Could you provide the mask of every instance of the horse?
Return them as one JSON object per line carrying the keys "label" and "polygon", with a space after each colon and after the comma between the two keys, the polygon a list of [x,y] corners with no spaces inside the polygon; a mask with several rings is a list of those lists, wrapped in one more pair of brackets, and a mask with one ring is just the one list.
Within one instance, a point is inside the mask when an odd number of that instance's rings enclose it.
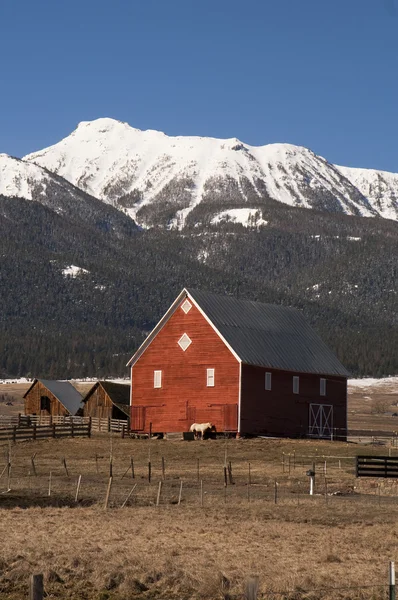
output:
{"label": "horse", "polygon": [[195,423],[190,426],[190,430],[189,431],[194,433],[194,436],[196,440],[200,435],[202,440],[204,439],[204,435],[208,430],[212,430],[214,426],[213,427],[212,423],[208,422],[209,423],[200,423],[202,424]]}

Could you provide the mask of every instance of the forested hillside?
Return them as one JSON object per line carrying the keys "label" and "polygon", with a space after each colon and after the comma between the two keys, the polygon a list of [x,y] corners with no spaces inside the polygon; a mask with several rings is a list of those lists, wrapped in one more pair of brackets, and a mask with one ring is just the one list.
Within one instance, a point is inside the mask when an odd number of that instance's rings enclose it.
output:
{"label": "forested hillside", "polygon": [[[398,318],[397,303],[398,225],[393,221],[336,215],[289,207],[269,200],[261,213],[269,225],[256,229],[226,222],[216,225],[188,226],[181,232],[155,228],[143,231],[121,222],[116,233],[104,222],[77,220],[34,202],[0,196],[0,376],[31,376],[62,377],[127,375],[126,362],[181,289],[188,286],[269,302],[282,303],[302,309],[309,321],[353,374],[379,376],[398,373]],[[71,276],[62,271],[72,265],[85,270]]]}

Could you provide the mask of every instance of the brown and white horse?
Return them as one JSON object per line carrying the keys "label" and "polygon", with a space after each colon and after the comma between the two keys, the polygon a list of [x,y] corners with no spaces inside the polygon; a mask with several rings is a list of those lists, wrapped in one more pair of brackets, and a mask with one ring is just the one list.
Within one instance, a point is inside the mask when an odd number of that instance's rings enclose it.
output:
{"label": "brown and white horse", "polygon": [[213,427],[212,423],[208,422],[209,423],[202,423],[200,424],[196,423],[192,424],[189,431],[194,433],[194,436],[196,440],[200,436],[203,441],[204,437],[204,434],[209,430],[213,430],[214,425]]}

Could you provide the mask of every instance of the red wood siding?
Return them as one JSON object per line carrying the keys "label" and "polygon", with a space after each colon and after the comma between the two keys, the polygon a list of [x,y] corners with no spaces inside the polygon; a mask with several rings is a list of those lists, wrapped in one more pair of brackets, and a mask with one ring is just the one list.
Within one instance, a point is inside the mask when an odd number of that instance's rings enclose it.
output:
{"label": "red wood siding", "polygon": [[[241,433],[246,434],[262,434],[288,436],[307,436],[309,425],[309,404],[333,405],[333,427],[339,435],[347,426],[347,383],[346,378],[295,373],[242,365],[241,425]],[[271,391],[265,390],[265,372],[272,372],[272,377]],[[293,394],[293,375],[299,375],[299,394]],[[320,377],[326,378],[326,396],[320,396]]]}
{"label": "red wood siding", "polygon": [[[132,430],[148,431],[151,422],[153,432],[172,432],[187,431],[192,423],[212,422],[219,431],[237,431],[237,421],[239,390],[239,362],[196,307],[194,305],[186,315],[180,305],[132,368]],[[178,346],[178,341],[185,332],[193,342],[185,352]],[[215,387],[207,387],[207,368],[215,368]],[[154,370],[162,370],[162,388],[154,388]]]}

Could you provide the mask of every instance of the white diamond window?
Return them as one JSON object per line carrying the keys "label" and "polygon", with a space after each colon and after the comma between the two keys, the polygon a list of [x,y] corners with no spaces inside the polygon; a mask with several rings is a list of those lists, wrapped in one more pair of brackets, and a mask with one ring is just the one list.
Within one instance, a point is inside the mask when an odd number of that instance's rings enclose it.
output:
{"label": "white diamond window", "polygon": [[185,314],[187,314],[190,310],[192,307],[191,303],[186,299],[181,306],[181,307]]}
{"label": "white diamond window", "polygon": [[192,341],[186,333],[184,333],[178,342],[179,346],[181,347],[184,352],[185,352],[192,342]]}

